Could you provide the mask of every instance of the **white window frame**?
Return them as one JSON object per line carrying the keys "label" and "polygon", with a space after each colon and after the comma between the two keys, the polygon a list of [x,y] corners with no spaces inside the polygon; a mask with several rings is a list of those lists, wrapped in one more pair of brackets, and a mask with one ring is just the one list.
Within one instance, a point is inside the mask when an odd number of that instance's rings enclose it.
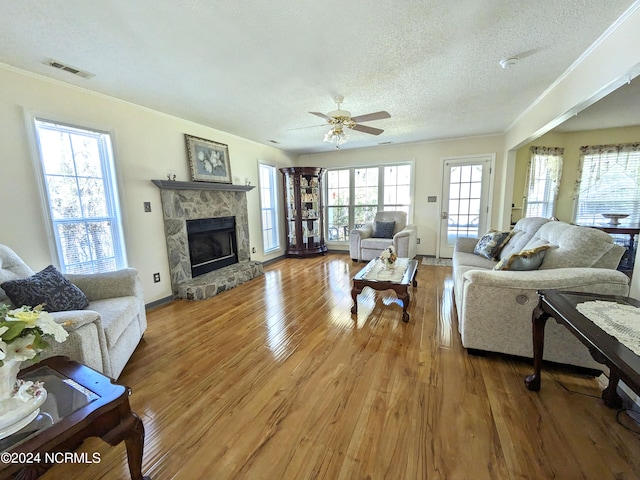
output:
{"label": "white window frame", "polygon": [[[527,178],[525,184],[523,217],[537,216],[548,218],[555,216],[556,203],[562,172],[563,158],[564,148],[531,147],[531,155],[527,172]],[[531,211],[531,205],[536,206],[535,211]]]}
{"label": "white window frame", "polygon": [[[278,195],[277,168],[273,165],[261,162],[258,162],[258,181],[260,192],[260,212],[262,248],[265,255],[271,253],[281,250],[280,227],[278,209]],[[272,208],[264,207],[263,197],[264,189],[268,192]],[[267,248],[265,240],[265,235],[267,230],[271,230],[271,240],[274,246]],[[262,175],[263,169],[267,169],[269,180],[267,187],[263,186]],[[265,211],[269,215],[273,227],[269,229],[264,220]]]}
{"label": "white window frame", "polygon": [[[46,222],[51,251],[54,262],[62,273],[92,273],[117,270],[128,266],[121,201],[117,186],[121,183],[116,169],[115,140],[115,134],[113,130],[81,122],[63,120],[54,115],[25,112],[26,121],[31,132],[30,138],[32,157],[37,175],[37,179]],[[104,183],[105,199],[108,212],[104,217],[78,217],[70,222],[54,218],[43,162],[38,131],[36,122],[42,122],[73,130],[90,132],[104,140],[101,150],[101,172]],[[112,268],[105,268],[100,265],[100,259],[94,258],[78,264],[67,263],[64,258],[63,249],[58,232],[57,226],[66,223],[87,223],[98,220],[112,222],[113,260],[114,264]],[[82,177],[71,175],[76,178]]]}
{"label": "white window frame", "polygon": [[[606,218],[601,216],[602,213],[620,213],[629,215],[623,222],[634,224],[640,222],[640,144],[621,144],[616,145],[584,146],[580,148],[580,156],[578,176],[573,196],[574,200],[573,221],[578,224],[589,225],[609,222]],[[580,215],[580,199],[581,195],[590,200],[584,203],[594,203],[593,213]],[[606,203],[611,198],[611,206],[598,207],[597,203]],[[621,201],[622,196],[626,199]]]}
{"label": "white window frame", "polygon": [[[348,231],[354,228],[355,208],[364,206],[355,204],[355,170],[359,169],[374,168],[378,168],[378,185],[377,212],[385,210],[384,195],[385,180],[384,178],[384,171],[386,167],[408,165],[411,167],[410,184],[410,192],[409,194],[410,202],[407,206],[407,224],[413,224],[414,200],[415,170],[415,160],[402,161],[374,164],[367,164],[328,168],[326,172],[338,170],[349,170],[350,174],[350,183],[349,220]],[[328,201],[326,201],[324,208],[326,221],[325,222],[325,238],[329,238],[328,232],[329,224]],[[342,245],[347,245],[349,241],[348,235],[345,241],[333,241],[327,240],[327,243]],[[404,205],[386,205],[391,210],[399,210],[404,211]],[[326,175],[324,194],[327,199],[329,186],[328,175]]]}

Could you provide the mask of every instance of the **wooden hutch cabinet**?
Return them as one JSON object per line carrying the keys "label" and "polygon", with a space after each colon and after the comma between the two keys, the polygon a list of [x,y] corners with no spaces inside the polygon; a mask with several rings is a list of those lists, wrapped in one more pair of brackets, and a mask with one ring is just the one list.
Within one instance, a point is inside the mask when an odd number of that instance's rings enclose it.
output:
{"label": "wooden hutch cabinet", "polygon": [[279,169],[283,174],[283,183],[286,236],[286,256],[306,256],[318,254],[326,254],[327,248],[324,238],[323,205],[323,192],[322,187],[324,168],[306,167],[288,167]]}

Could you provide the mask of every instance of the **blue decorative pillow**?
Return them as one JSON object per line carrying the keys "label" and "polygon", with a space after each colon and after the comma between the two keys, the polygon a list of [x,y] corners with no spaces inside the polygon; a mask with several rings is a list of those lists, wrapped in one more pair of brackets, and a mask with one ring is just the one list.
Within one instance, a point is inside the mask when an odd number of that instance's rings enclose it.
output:
{"label": "blue decorative pillow", "polygon": [[479,240],[474,249],[474,254],[478,255],[491,260],[495,260],[498,258],[500,251],[509,240],[513,234],[513,231],[508,231],[504,232],[491,229],[484,235]]}
{"label": "blue decorative pillow", "polygon": [[373,238],[385,238],[389,239],[393,238],[393,234],[395,227],[395,221],[386,222],[376,221],[375,230],[373,234]]}
{"label": "blue decorative pillow", "polygon": [[76,310],[84,309],[89,305],[89,301],[83,292],[60,273],[54,266],[50,265],[43,270],[26,279],[6,281],[0,285],[14,305],[18,307],[25,305],[34,306],[45,304],[45,310],[49,312]]}
{"label": "blue decorative pillow", "polygon": [[494,268],[494,270],[503,270],[524,271],[535,270],[539,268],[544,259],[546,252],[552,245],[542,245],[532,249],[524,250],[516,254],[511,255],[502,259]]}

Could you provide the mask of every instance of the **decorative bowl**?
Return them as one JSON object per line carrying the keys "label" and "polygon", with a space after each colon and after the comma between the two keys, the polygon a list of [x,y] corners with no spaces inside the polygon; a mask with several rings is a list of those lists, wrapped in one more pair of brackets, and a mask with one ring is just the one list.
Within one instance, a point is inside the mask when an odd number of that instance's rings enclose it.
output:
{"label": "decorative bowl", "polygon": [[619,220],[625,218],[629,216],[628,214],[622,214],[606,213],[602,213],[601,215],[606,218],[610,220],[609,223],[611,225],[617,225],[619,224]]}

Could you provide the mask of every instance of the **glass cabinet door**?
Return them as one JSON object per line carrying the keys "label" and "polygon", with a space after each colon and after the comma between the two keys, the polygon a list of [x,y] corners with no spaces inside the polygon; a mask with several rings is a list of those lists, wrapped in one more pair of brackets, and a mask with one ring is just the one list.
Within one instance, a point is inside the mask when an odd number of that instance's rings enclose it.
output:
{"label": "glass cabinet door", "polygon": [[296,235],[296,216],[297,212],[295,198],[295,193],[296,189],[295,184],[295,175],[285,175],[285,207],[287,227],[286,231],[287,233],[287,245],[295,247],[297,242]]}
{"label": "glass cabinet door", "polygon": [[323,220],[323,208],[321,184],[324,169],[312,167],[292,167],[281,169],[284,176],[284,192],[287,232],[287,255],[310,255],[319,253],[324,254],[327,250],[324,240],[322,218]]}

